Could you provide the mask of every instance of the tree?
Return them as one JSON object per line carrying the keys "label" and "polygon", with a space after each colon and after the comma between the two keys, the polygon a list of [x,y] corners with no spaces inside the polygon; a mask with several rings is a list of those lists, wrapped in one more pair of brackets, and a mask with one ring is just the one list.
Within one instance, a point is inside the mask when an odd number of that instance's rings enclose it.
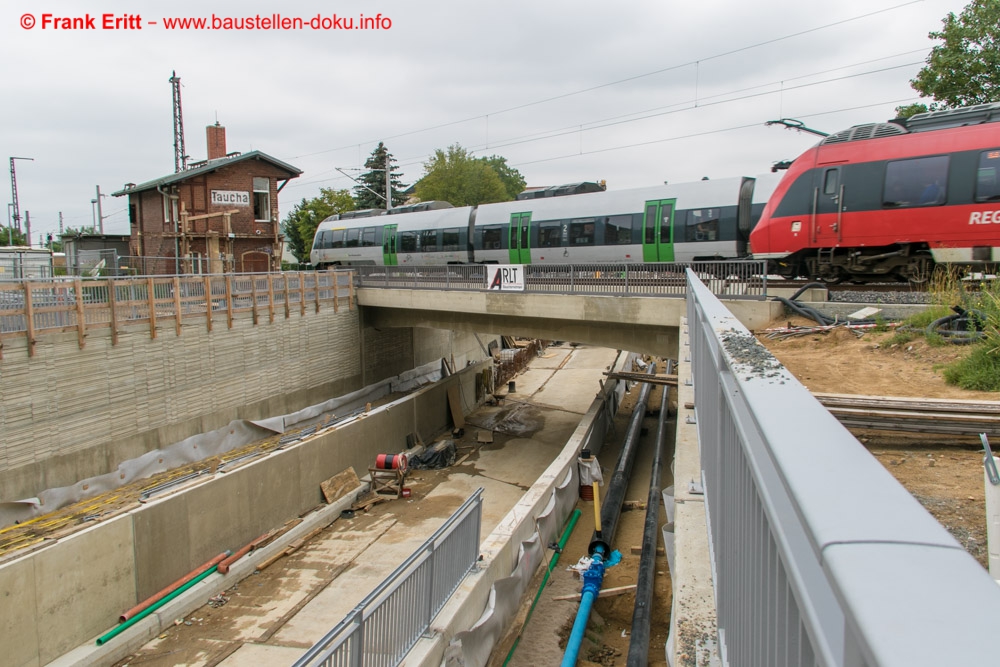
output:
{"label": "tree", "polygon": [[477,159],[470,156],[466,150],[458,144],[453,144],[445,151],[437,149],[433,158],[424,164],[425,174],[416,185],[416,194],[423,201],[439,200],[449,202],[455,206],[466,206],[511,200],[503,181],[495,169],[484,159]]}
{"label": "tree", "polygon": [[385,196],[385,170],[387,156],[390,166],[392,193],[392,205],[397,206],[405,202],[406,196],[402,193],[407,187],[400,180],[397,167],[394,159],[382,142],[379,143],[365,163],[366,172],[358,179],[362,185],[354,186],[354,197],[357,209],[386,209]]}
{"label": "tree", "polygon": [[929,110],[927,105],[922,103],[915,103],[909,105],[896,107],[897,118],[908,118],[914,115],[927,112]]}
{"label": "tree", "polygon": [[27,244],[24,234],[15,227],[7,227],[0,224],[0,246],[26,246]]}
{"label": "tree", "polygon": [[930,111],[1000,101],[1000,2],[996,0],[972,0],[958,16],[951,12],[943,21],[943,31],[929,33],[929,38],[943,40],[942,44],[933,47],[924,67],[910,83],[923,97],[931,97],[936,101],[930,105]]}
{"label": "tree", "polygon": [[508,196],[508,200],[512,200],[516,199],[517,195],[524,191],[526,185],[526,181],[520,172],[515,168],[508,165],[505,157],[494,155],[485,158],[479,158],[484,162],[490,166],[499,176],[503,184]]}
{"label": "tree", "polygon": [[335,190],[331,188],[321,188],[319,196],[309,200],[302,199],[285,218],[281,228],[290,250],[300,263],[309,262],[309,256],[316,230],[321,221],[332,215],[355,209],[355,203],[348,189]]}

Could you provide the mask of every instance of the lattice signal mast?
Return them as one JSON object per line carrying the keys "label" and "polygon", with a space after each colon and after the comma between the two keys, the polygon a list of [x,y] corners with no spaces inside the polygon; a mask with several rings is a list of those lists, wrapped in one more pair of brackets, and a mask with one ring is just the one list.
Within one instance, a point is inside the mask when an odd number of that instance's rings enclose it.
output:
{"label": "lattice signal mast", "polygon": [[174,149],[175,157],[175,174],[186,170],[187,162],[187,156],[185,148],[183,124],[180,82],[180,78],[176,76],[176,72],[174,70],[169,80],[172,86],[173,116]]}
{"label": "lattice signal mast", "polygon": [[15,166],[15,160],[24,160],[33,161],[33,158],[21,157],[10,157],[10,173],[12,193],[13,219],[13,225],[19,233],[21,230],[19,206]]}

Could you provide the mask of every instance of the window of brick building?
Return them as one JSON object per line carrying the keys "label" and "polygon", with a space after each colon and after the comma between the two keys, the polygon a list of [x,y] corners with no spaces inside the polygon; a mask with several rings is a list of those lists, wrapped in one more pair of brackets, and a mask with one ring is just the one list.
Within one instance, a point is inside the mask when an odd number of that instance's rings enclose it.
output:
{"label": "window of brick building", "polygon": [[253,184],[254,220],[259,221],[270,222],[271,218],[270,203],[270,182],[269,178],[263,177],[253,177]]}

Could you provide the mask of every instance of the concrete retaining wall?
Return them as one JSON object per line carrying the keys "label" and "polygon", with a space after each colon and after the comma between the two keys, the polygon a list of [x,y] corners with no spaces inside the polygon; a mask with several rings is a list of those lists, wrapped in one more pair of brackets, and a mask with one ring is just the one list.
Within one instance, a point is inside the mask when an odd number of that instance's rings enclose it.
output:
{"label": "concrete retaining wall", "polygon": [[238,418],[255,419],[287,413],[363,387],[358,310],[343,307],[335,314],[332,308],[254,326],[250,316],[234,318],[232,330],[217,322],[212,332],[194,318],[184,324],[178,338],[170,321],[153,340],[146,325],[121,330],[117,346],[112,344],[109,330],[90,330],[84,349],[80,349],[76,333],[39,336],[34,357],[28,357],[25,339],[5,340],[0,370],[0,500],[15,500],[115,470],[119,463],[194,435],[219,428]]}
{"label": "concrete retaining wall", "polygon": [[[356,420],[325,431],[297,445],[158,500],[63,539],[50,546],[0,566],[0,647],[5,665],[44,665],[116,626],[118,615],[226,549],[235,550],[267,531],[323,503],[319,483],[351,466],[363,477],[377,454],[404,451],[407,434],[416,431],[426,441],[451,426],[447,403],[447,389],[458,384],[465,405],[475,405],[475,379],[483,364],[477,364],[388,406],[383,406]],[[108,651],[128,649],[110,641]]]}

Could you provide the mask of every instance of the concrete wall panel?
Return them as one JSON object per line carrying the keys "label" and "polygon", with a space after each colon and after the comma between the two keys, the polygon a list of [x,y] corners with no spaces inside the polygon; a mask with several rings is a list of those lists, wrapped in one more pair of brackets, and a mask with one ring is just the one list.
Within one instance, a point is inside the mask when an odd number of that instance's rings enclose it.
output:
{"label": "concrete wall panel", "polygon": [[27,558],[0,566],[0,655],[4,664],[19,665],[40,665],[38,658],[39,639],[37,626],[38,618],[34,612],[36,595],[33,559]]}
{"label": "concrete wall panel", "polygon": [[190,536],[187,524],[189,513],[187,508],[188,500],[187,494],[180,493],[145,506],[133,514],[135,538],[136,580],[136,595],[132,605],[154,594],[167,585],[188,573],[192,568]]}
{"label": "concrete wall panel", "polygon": [[110,629],[117,624],[118,616],[133,604],[135,588],[131,516],[121,516],[69,537],[40,552],[34,560],[34,567],[38,636],[38,657],[43,665],[81,644]]}
{"label": "concrete wall panel", "polygon": [[252,526],[248,480],[248,475],[236,473],[217,475],[212,483],[199,485],[187,492],[187,529],[190,554],[186,572],[226,550],[234,551],[244,544],[248,526]]}

